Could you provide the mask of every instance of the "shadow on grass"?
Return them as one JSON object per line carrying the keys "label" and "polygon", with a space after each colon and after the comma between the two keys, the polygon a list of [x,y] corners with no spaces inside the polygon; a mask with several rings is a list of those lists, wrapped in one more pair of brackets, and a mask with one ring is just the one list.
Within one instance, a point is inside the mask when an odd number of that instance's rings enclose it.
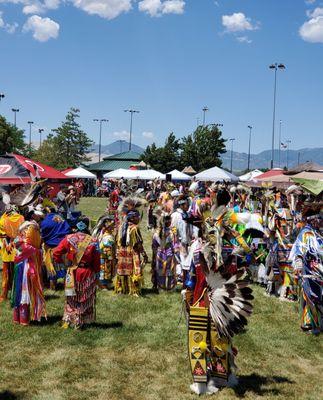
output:
{"label": "shadow on grass", "polygon": [[54,325],[62,321],[62,316],[60,315],[50,315],[52,316],[48,316],[47,319],[43,318],[42,319],[40,322],[36,321],[32,321],[30,324],[30,325],[35,326],[40,326],[38,327]]}
{"label": "shadow on grass", "polygon": [[142,288],[141,292],[141,296],[143,297],[147,297],[149,295],[158,295],[159,293],[159,291],[153,288],[152,288],[146,287],[148,288]]}
{"label": "shadow on grass", "polygon": [[105,330],[106,329],[114,329],[121,328],[123,327],[123,323],[119,321],[115,322],[107,323],[104,323],[94,322],[83,327],[86,329],[92,328]]}
{"label": "shadow on grass", "polygon": [[58,299],[60,298],[60,296],[56,294],[46,294],[45,296],[45,300],[48,301]]}
{"label": "shadow on grass", "polygon": [[294,382],[289,379],[285,377],[277,376],[268,376],[270,377],[262,376],[254,373],[250,375],[245,375],[239,376],[239,384],[233,389],[238,397],[244,397],[247,393],[251,392],[259,396],[270,394],[275,396],[280,394],[280,390],[277,388],[268,388],[264,387],[265,385],[281,383],[286,383],[293,384]]}
{"label": "shadow on grass", "polygon": [[18,394],[16,394],[10,391],[2,391],[4,392],[0,392],[0,400],[22,400],[23,398],[23,396]]}

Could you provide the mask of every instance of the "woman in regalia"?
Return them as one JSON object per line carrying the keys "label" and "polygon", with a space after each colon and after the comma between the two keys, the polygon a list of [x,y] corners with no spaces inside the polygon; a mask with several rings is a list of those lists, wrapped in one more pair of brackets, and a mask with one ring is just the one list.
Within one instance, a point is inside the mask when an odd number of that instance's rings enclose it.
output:
{"label": "woman in regalia", "polygon": [[20,226],[18,236],[16,240],[16,251],[14,271],[13,288],[11,302],[13,309],[13,322],[22,325],[28,325],[30,321],[40,321],[42,316],[46,316],[45,298],[44,297],[41,279],[42,258],[41,255],[41,239],[39,226],[35,220],[25,222]]}
{"label": "woman in regalia", "polygon": [[95,321],[95,311],[97,283],[100,270],[100,254],[97,240],[89,234],[89,219],[83,216],[76,225],[77,231],[63,239],[57,247],[53,249],[53,257],[55,262],[61,264],[65,262],[67,269],[65,281],[65,294],[66,298],[63,319],[63,328],[72,327],[76,329],[81,328],[86,324],[89,324]]}

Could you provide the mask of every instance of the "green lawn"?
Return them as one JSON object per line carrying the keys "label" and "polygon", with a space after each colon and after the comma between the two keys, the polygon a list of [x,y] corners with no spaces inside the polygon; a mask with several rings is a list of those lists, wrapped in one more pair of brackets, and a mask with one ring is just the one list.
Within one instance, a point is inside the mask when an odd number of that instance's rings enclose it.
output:
{"label": "green lawn", "polygon": [[[8,303],[0,304],[0,399],[42,399],[50,400],[99,399],[115,400],[198,399],[188,390],[191,379],[187,355],[185,322],[182,315],[179,293],[161,293],[157,295],[150,292],[149,265],[146,266],[146,288],[142,298],[119,297],[110,292],[99,292],[97,302],[97,321],[95,325],[83,331],[63,330],[59,327],[63,309],[64,297],[62,292],[46,292],[49,318],[40,325],[36,324],[26,328],[11,324],[12,315]],[[263,289],[255,287],[255,308],[246,332],[235,338],[234,342],[239,351],[237,361],[241,385],[235,390],[226,388],[213,397],[219,399],[300,399],[317,400],[323,398],[322,385],[322,337],[308,336],[300,332],[296,306],[263,296]],[[105,208],[105,201],[101,199],[84,199],[79,207],[92,218],[97,218]],[[142,225],[148,251],[150,245],[149,234]]]}

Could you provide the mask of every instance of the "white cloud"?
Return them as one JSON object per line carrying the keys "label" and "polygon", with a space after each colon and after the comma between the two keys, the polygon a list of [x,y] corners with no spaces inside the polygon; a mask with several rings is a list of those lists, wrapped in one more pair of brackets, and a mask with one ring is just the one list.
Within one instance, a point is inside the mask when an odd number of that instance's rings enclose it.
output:
{"label": "white cloud", "polygon": [[58,23],[54,21],[49,18],[43,18],[37,15],[32,15],[34,16],[29,17],[23,27],[23,32],[27,32],[31,31],[33,34],[33,38],[41,42],[44,42],[52,38],[55,39],[58,37],[60,27]]}
{"label": "white cloud", "polygon": [[231,14],[233,15],[223,15],[222,18],[222,24],[225,28],[225,31],[228,32],[232,33],[237,32],[250,31],[255,30],[259,28],[259,23],[255,23],[255,24],[252,23],[250,18],[246,17],[244,13],[240,12],[236,13]]}
{"label": "white cloud", "polygon": [[12,24],[6,23],[2,17],[3,13],[4,12],[0,11],[0,28],[5,30],[7,33],[11,34],[15,33],[16,29],[17,29],[18,25],[16,22]]}
{"label": "white cloud", "polygon": [[321,16],[323,16],[323,8],[319,7],[318,7],[313,10],[314,11],[309,11],[307,12],[307,16],[310,18],[315,18]]}
{"label": "white cloud", "polygon": [[323,8],[318,7],[312,12],[308,14],[309,20],[302,25],[299,30],[299,33],[302,39],[305,41],[313,43],[323,43]]}
{"label": "white cloud", "polygon": [[316,1],[317,0],[305,0],[305,4],[310,5],[314,4]]}
{"label": "white cloud", "polygon": [[181,14],[184,12],[185,4],[185,0],[168,0],[164,1],[160,0],[141,0],[138,5],[139,11],[144,12],[148,14],[152,17],[157,17],[161,16],[165,14]]}
{"label": "white cloud", "polygon": [[117,17],[122,13],[130,11],[132,7],[132,0],[71,0],[75,7],[81,9],[89,14],[93,15],[97,15],[104,18],[110,20]]}
{"label": "white cloud", "polygon": [[241,43],[248,43],[248,44],[252,43],[252,40],[247,37],[249,36],[241,36],[237,37],[237,40]]}
{"label": "white cloud", "polygon": [[124,130],[123,131],[119,131],[113,132],[113,136],[116,138],[124,140],[129,140],[130,133],[128,131]]}
{"label": "white cloud", "polygon": [[151,139],[154,138],[154,134],[153,132],[149,132],[148,130],[148,132],[144,131],[143,133],[142,131],[142,136],[147,139]]}

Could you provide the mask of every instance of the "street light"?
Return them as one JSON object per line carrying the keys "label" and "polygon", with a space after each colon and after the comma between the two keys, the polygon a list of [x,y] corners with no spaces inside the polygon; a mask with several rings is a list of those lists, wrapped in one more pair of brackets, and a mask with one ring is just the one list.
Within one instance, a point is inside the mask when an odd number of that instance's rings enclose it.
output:
{"label": "street light", "polygon": [[250,168],[250,160],[251,144],[251,138],[252,126],[248,125],[249,131],[249,139],[248,154],[248,158],[247,169],[249,172]]}
{"label": "street light", "polygon": [[99,122],[100,127],[99,134],[99,163],[101,160],[101,148],[102,132],[102,122],[109,122],[109,120],[107,119],[93,119],[94,122]]}
{"label": "street light", "polygon": [[210,110],[209,109],[206,105],[202,110],[203,112],[203,126],[205,126],[205,124],[206,112]]}
{"label": "street light", "polygon": [[272,146],[271,165],[271,170],[274,166],[274,152],[275,132],[275,122],[276,106],[276,102],[277,82],[277,71],[278,69],[282,70],[286,68],[284,64],[280,63],[281,64],[275,63],[273,64],[272,64],[268,67],[272,70],[275,70],[274,81],[274,98],[273,113],[273,117],[272,136]]}
{"label": "street light", "polygon": [[231,141],[231,159],[230,170],[232,174],[233,168],[233,143],[235,139],[236,138],[230,138],[229,141]]}
{"label": "street light", "polygon": [[129,147],[129,151],[131,151],[132,143],[132,135],[133,119],[133,114],[136,113],[140,113],[140,111],[132,109],[127,109],[129,110],[124,110],[124,112],[129,112],[131,114],[130,123],[130,134]]}
{"label": "street light", "polygon": [[42,144],[42,132],[44,132],[44,129],[43,128],[39,128],[38,131],[40,135],[40,143],[39,150],[41,148]]}
{"label": "street light", "polygon": [[278,165],[280,169],[281,163],[281,136],[282,124],[282,120],[280,120],[279,123],[279,144],[278,149],[279,163]]}
{"label": "street light", "polygon": [[15,108],[12,108],[12,112],[14,113],[14,125],[16,128],[16,115],[18,111],[19,113],[19,109]]}
{"label": "street light", "polygon": [[291,142],[290,138],[289,140],[286,140],[287,147],[286,162],[286,167],[288,171],[289,157],[289,146]]}
{"label": "street light", "polygon": [[28,121],[29,127],[29,157],[31,154],[31,140],[32,128],[32,124],[34,124],[34,122],[32,121]]}
{"label": "street light", "polygon": [[3,98],[4,100],[5,94],[4,93],[0,93],[0,103]]}

